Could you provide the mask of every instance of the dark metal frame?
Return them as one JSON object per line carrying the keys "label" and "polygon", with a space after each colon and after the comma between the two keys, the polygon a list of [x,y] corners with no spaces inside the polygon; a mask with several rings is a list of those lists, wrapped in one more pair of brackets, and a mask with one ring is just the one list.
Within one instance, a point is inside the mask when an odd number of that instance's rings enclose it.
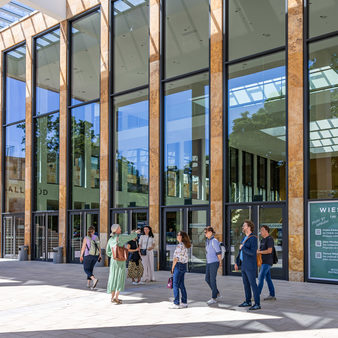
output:
{"label": "dark metal frame", "polygon": [[[164,171],[164,150],[165,146],[164,143],[165,139],[164,134],[165,129],[164,122],[164,87],[166,83],[187,78],[208,72],[209,82],[209,89],[210,87],[210,9],[210,0],[209,3],[209,45],[208,49],[209,53],[209,63],[207,67],[190,72],[181,74],[168,78],[165,77],[165,37],[166,31],[165,18],[166,14],[165,9],[165,2],[170,0],[160,0],[161,13],[160,16],[160,204],[160,244],[159,248],[160,252],[159,258],[160,268],[164,269],[166,265],[165,249],[166,245],[165,223],[164,220],[165,215],[168,210],[190,209],[199,210],[207,210],[208,219],[208,223],[210,223],[210,198],[208,203],[199,205],[181,205],[177,206],[171,205],[164,205],[165,178]],[[211,117],[209,113],[209,138],[210,136],[210,121]],[[209,162],[212,155],[210,150],[210,144],[209,147]],[[209,112],[210,110],[210,93],[209,95]],[[211,190],[208,195],[211,196]]]}
{"label": "dark metal frame", "polygon": [[[288,218],[286,217],[288,213],[288,203],[286,202],[288,199],[288,161],[286,161],[285,173],[286,191],[286,201],[267,202],[261,202],[240,203],[229,202],[229,191],[230,173],[229,158],[230,154],[229,150],[228,129],[228,120],[229,116],[228,107],[228,92],[229,66],[246,61],[275,54],[279,52],[285,52],[285,60],[286,92],[285,94],[286,130],[288,130],[288,80],[287,76],[288,58],[288,21],[287,0],[285,0],[285,45],[231,60],[229,60],[229,43],[228,39],[229,25],[229,17],[230,13],[228,0],[224,0],[223,5],[224,9],[223,16],[223,24],[224,28],[223,35],[223,42],[224,68],[223,72],[224,88],[224,120],[223,126],[224,130],[223,135],[225,135],[224,140],[224,151],[223,155],[224,159],[223,165],[224,169],[223,173],[224,189],[223,199],[224,203],[224,225],[223,230],[225,243],[230,244],[230,224],[228,221],[230,216],[229,211],[234,206],[244,206],[249,204],[252,206],[261,205],[268,206],[277,203],[285,208],[285,217],[285,228],[282,232],[288,232]],[[226,274],[231,274],[230,267],[230,257],[227,257],[224,261],[223,267]],[[285,278],[288,279],[288,257],[285,257],[284,272]],[[288,241],[284,241],[283,246],[283,253],[288,251]],[[288,160],[288,134],[286,131],[286,157]]]}
{"label": "dark metal frame", "polygon": [[[4,212],[5,208],[5,198],[6,196],[5,191],[5,187],[6,177],[5,179],[6,171],[5,155],[6,137],[6,127],[19,124],[21,123],[25,123],[25,119],[13,122],[6,124],[6,90],[7,92],[6,83],[6,75],[7,65],[6,54],[20,47],[26,47],[26,41],[22,42],[2,51],[1,55],[2,61],[2,69],[1,73],[2,77],[2,91],[0,94],[2,98],[1,109],[2,107],[2,124],[0,128],[2,128],[2,149],[0,149],[1,153],[2,171],[1,187],[0,191],[1,197],[1,204],[0,208],[1,214],[1,234],[3,234],[3,216],[8,215],[12,215],[21,214],[23,213],[10,213]],[[1,257],[3,257],[4,249],[4,245],[1,245]],[[27,57],[27,55],[24,56]]]}
{"label": "dark metal frame", "polygon": [[132,230],[132,215],[135,213],[146,213],[147,217],[147,224],[149,224],[149,212],[148,207],[134,207],[132,208],[114,208],[110,209],[110,220],[111,218],[113,224],[114,220],[114,214],[121,214],[126,213],[128,218],[127,226],[128,232],[129,234]]}
{"label": "dark metal frame", "polygon": [[310,123],[310,111],[309,74],[308,64],[309,54],[309,47],[311,43],[321,41],[338,36],[338,30],[310,38],[309,36],[310,16],[310,2],[305,0],[303,10],[304,14],[303,39],[304,60],[303,77],[303,83],[304,99],[303,104],[304,134],[304,147],[303,151],[304,155],[304,181],[303,185],[304,191],[304,262],[304,280],[307,282],[331,284],[338,285],[337,281],[322,280],[310,278],[309,273],[309,243],[308,239],[309,233],[309,218],[308,214],[309,210],[309,202],[319,201],[323,202],[327,201],[331,201],[334,199],[311,199],[309,196],[310,188],[309,190],[310,178],[310,137],[309,139],[310,131],[309,125]]}
{"label": "dark metal frame", "polygon": [[[116,174],[116,164],[115,166],[116,158],[115,153],[113,150],[115,142],[115,123],[114,98],[120,96],[130,94],[142,90],[147,90],[148,94],[148,101],[149,103],[149,90],[150,70],[150,66],[148,62],[148,83],[140,86],[118,92],[114,92],[114,17],[113,13],[115,0],[111,0],[109,13],[110,15],[110,22],[109,61],[110,76],[109,79],[109,120],[109,154],[114,154],[109,157],[109,185],[108,189],[109,193],[109,205],[110,211],[109,215],[111,223],[113,220],[112,214],[127,211],[128,211],[128,229],[131,230],[131,222],[129,213],[137,212],[139,210],[147,210],[147,219],[149,219],[149,192],[148,195],[148,204],[147,206],[119,208],[114,207],[115,199],[115,188],[116,184],[115,180]],[[148,26],[148,61],[149,61],[150,37],[149,28]],[[148,125],[148,145],[150,136],[149,129],[149,122]],[[150,109],[148,104],[148,122],[149,120],[149,113]],[[150,4],[148,7],[148,11],[150,11]],[[148,163],[149,161],[149,155],[148,157]]]}

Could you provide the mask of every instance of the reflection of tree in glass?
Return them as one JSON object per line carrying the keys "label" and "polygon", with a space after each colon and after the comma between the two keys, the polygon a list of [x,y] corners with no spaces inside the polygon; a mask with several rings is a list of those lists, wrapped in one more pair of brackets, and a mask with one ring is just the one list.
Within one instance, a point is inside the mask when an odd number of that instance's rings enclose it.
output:
{"label": "reflection of tree in glass", "polygon": [[25,122],[23,122],[16,125],[17,128],[22,129],[23,135],[20,143],[21,143],[22,148],[21,149],[21,153],[22,151],[25,155]]}

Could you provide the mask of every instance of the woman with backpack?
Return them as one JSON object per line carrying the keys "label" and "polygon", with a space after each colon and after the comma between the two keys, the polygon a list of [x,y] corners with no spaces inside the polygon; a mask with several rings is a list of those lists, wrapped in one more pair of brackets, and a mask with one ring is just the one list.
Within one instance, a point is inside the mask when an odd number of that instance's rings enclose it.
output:
{"label": "woman with backpack", "polygon": [[[92,225],[88,229],[87,236],[83,240],[80,257],[80,262],[83,262],[84,270],[87,275],[87,287],[93,289],[97,286],[98,280],[94,275],[93,272],[94,267],[97,261],[99,261],[102,259],[101,254],[100,244],[99,237],[93,233],[95,233],[95,229]],[[91,284],[92,281],[92,286]]]}
{"label": "woman with backpack", "polygon": [[[126,234],[121,234],[121,228],[119,224],[113,224],[111,227],[111,237],[107,243],[106,252],[109,257],[111,257],[110,261],[110,265],[109,276],[107,286],[107,293],[111,293],[111,302],[117,305],[122,304],[122,300],[119,299],[119,293],[124,290],[125,286],[126,270],[126,263],[127,253],[128,249],[124,248],[125,244],[134,239],[135,239],[140,232],[140,229],[128,235]],[[121,252],[126,255],[124,258],[120,256]]]}

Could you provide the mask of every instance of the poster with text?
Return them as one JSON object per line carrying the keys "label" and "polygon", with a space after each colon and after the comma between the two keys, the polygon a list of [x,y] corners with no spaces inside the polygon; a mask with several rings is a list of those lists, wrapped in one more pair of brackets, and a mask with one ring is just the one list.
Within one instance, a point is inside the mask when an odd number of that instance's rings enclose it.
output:
{"label": "poster with text", "polygon": [[325,201],[321,202],[310,202],[309,205],[309,278],[314,279],[338,281],[338,202],[330,202]]}

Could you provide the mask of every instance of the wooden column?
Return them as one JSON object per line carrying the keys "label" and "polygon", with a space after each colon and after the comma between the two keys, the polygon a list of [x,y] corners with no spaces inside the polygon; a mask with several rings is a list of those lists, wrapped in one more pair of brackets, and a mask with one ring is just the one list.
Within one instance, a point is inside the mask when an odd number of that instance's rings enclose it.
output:
{"label": "wooden column", "polygon": [[216,236],[219,240],[223,240],[223,162],[223,84],[223,0],[211,0],[210,3],[210,88],[210,224],[216,231]]}
{"label": "wooden column", "polygon": [[150,61],[149,70],[150,74],[149,79],[149,224],[152,228],[154,233],[157,247],[159,244],[160,222],[160,138],[160,0],[150,0],[150,45],[149,47],[150,53],[149,57]]}
{"label": "wooden column", "polygon": [[101,0],[101,7],[101,67],[100,104],[100,239],[102,248],[105,248],[109,236],[108,235],[110,231],[109,216],[109,125],[110,127],[109,118],[110,113],[109,109],[109,55],[110,27],[109,22],[110,0]]}
{"label": "wooden column", "polygon": [[0,195],[0,257],[4,257],[2,255],[2,244],[3,238],[2,227],[3,221],[2,223],[3,202],[4,192],[4,188],[2,185],[4,177],[3,178],[4,162],[4,158],[3,154],[4,150],[3,145],[4,147],[3,140],[3,111],[2,107],[3,99],[3,90],[2,85],[3,81],[3,61],[4,55],[0,55],[0,190],[1,188]]}
{"label": "wooden column", "polygon": [[67,115],[68,115],[67,92],[67,49],[68,40],[67,35],[68,25],[67,21],[60,22],[60,98],[59,137],[60,137],[59,144],[60,144],[59,151],[59,246],[63,246],[63,254],[64,262],[66,262],[67,229],[68,219],[68,215],[67,211],[68,207],[67,196],[67,178],[69,174],[68,168],[67,157],[68,152],[67,141],[68,120]]}
{"label": "wooden column", "polygon": [[304,281],[304,191],[303,184],[304,180],[303,169],[304,162],[303,145],[304,134],[303,131],[303,62],[303,0],[288,0],[288,68],[287,72],[288,76],[288,216],[289,238],[289,279],[293,281]]}
{"label": "wooden column", "polygon": [[29,247],[28,255],[31,259],[31,244],[32,222],[32,178],[32,168],[33,160],[32,152],[33,140],[32,129],[33,125],[32,116],[32,91],[33,87],[32,80],[32,67],[33,61],[32,56],[33,44],[33,40],[31,36],[26,38],[26,107],[25,130],[25,230],[24,241],[25,245]]}

